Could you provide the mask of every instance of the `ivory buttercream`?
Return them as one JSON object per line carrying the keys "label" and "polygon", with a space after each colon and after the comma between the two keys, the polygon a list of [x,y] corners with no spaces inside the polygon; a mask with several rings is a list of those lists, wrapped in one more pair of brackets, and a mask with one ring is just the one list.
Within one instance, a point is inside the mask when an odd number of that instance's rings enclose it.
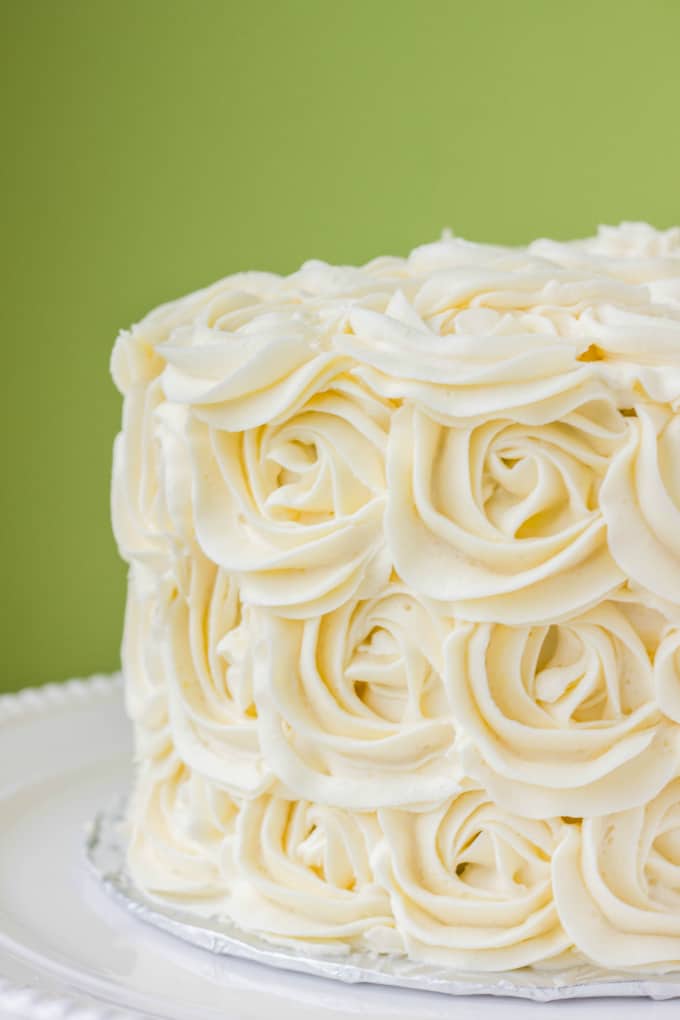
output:
{"label": "ivory buttercream", "polygon": [[130,810],[129,868],[143,890],[202,913],[221,914],[273,941],[386,952],[479,972],[562,963],[580,956],[606,968],[663,971],[680,964],[680,231],[626,223],[579,242],[537,241],[523,249],[476,245],[452,237],[357,269],[310,262],[290,277],[244,272],[159,309],[118,338],[112,372],[124,396],[123,426],[114,454],[113,522],[130,574],[123,657],[139,769]]}

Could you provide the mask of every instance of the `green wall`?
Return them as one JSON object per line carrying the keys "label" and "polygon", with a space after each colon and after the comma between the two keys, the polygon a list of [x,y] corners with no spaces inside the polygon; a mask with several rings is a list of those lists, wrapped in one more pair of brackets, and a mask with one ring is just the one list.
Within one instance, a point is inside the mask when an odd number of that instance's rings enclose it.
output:
{"label": "green wall", "polygon": [[533,2],[390,2],[386,0],[282,0],[278,2],[7,0],[2,4],[2,200],[6,204],[2,274],[2,550],[3,586],[1,690],[117,666],[125,577],[110,537],[108,499],[111,445],[121,408],[108,374],[108,356],[115,334],[154,305],[235,270],[255,267],[291,272],[307,257],[359,263],[378,253],[400,253],[439,234],[445,224],[473,239],[520,243],[536,235],[573,236],[591,232],[599,221],[644,218],[664,227],[680,221],[680,2]]}

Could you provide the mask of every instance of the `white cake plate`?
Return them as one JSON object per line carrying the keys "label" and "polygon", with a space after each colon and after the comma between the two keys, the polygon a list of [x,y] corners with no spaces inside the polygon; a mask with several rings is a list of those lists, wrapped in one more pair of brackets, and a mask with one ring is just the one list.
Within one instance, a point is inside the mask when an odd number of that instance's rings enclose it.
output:
{"label": "white cake plate", "polygon": [[529,1020],[557,1015],[563,1020],[669,1020],[680,1015],[679,1001],[653,1001],[641,999],[594,999],[542,1004],[510,999],[451,997],[433,993],[378,986],[344,984],[209,953],[144,924],[110,899],[83,863],[84,834],[96,812],[129,784],[130,733],[123,715],[119,680],[95,678],[0,697],[0,1019],[7,1020],[129,1020],[134,1017],[168,1020],[356,1020],[360,1016],[378,1020]]}

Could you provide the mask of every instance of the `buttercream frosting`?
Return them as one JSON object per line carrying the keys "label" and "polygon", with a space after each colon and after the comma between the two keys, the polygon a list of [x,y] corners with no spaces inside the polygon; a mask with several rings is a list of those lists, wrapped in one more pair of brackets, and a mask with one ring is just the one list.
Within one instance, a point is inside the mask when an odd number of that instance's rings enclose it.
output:
{"label": "buttercream frosting", "polygon": [[134,725],[137,774],[129,811],[129,866],[145,893],[203,914],[224,916],[272,941],[338,952],[400,953],[470,972],[564,965],[578,957],[609,969],[663,971],[680,966],[680,231],[623,223],[578,242],[536,241],[524,248],[477,245],[453,237],[357,268],[310,262],[290,276],[242,272],[158,309],[117,339],[111,369],[124,398],[123,425],[114,450],[112,512],[115,535],[130,572],[123,650],[127,706]]}

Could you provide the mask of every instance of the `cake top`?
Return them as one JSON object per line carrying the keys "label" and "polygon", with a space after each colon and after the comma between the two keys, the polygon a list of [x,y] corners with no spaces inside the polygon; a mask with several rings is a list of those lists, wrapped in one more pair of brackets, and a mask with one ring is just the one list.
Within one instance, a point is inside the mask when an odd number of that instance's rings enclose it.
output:
{"label": "cake top", "polygon": [[168,400],[200,408],[200,416],[227,430],[241,430],[269,422],[351,358],[358,376],[392,399],[412,398],[434,412],[460,419],[538,402],[555,391],[555,378],[571,374],[573,382],[604,378],[617,391],[621,405],[629,405],[635,394],[660,402],[676,402],[680,393],[680,227],[660,232],[643,223],[625,223],[617,227],[602,226],[594,238],[569,242],[538,240],[523,248],[474,244],[451,236],[415,249],[408,257],[380,257],[361,267],[337,267],[311,260],[290,276],[256,272],[237,273],[181,299],[161,306],[120,337],[113,354],[113,375],[121,391],[159,372],[158,353],[165,366],[164,387]]}
{"label": "cake top", "polygon": [[[291,276],[242,272],[154,311],[118,339],[113,356],[113,373],[122,392],[145,394],[127,403],[128,462],[136,466],[143,429],[163,448],[157,465],[140,475],[148,499],[157,498],[149,480],[157,471],[168,521],[147,555],[167,555],[167,534],[195,536],[207,556],[239,576],[248,600],[295,618],[312,617],[341,603],[365,575],[383,533],[396,574],[421,594],[449,604],[462,618],[535,623],[586,608],[626,581],[678,607],[677,535],[680,531],[680,432],[680,228],[659,232],[643,223],[601,228],[596,238],[568,243],[540,240],[523,249],[474,244],[450,237],[415,249],[407,258],[383,257],[357,269],[310,261]],[[122,538],[123,555],[139,559]],[[621,514],[620,502],[638,509]]]}

